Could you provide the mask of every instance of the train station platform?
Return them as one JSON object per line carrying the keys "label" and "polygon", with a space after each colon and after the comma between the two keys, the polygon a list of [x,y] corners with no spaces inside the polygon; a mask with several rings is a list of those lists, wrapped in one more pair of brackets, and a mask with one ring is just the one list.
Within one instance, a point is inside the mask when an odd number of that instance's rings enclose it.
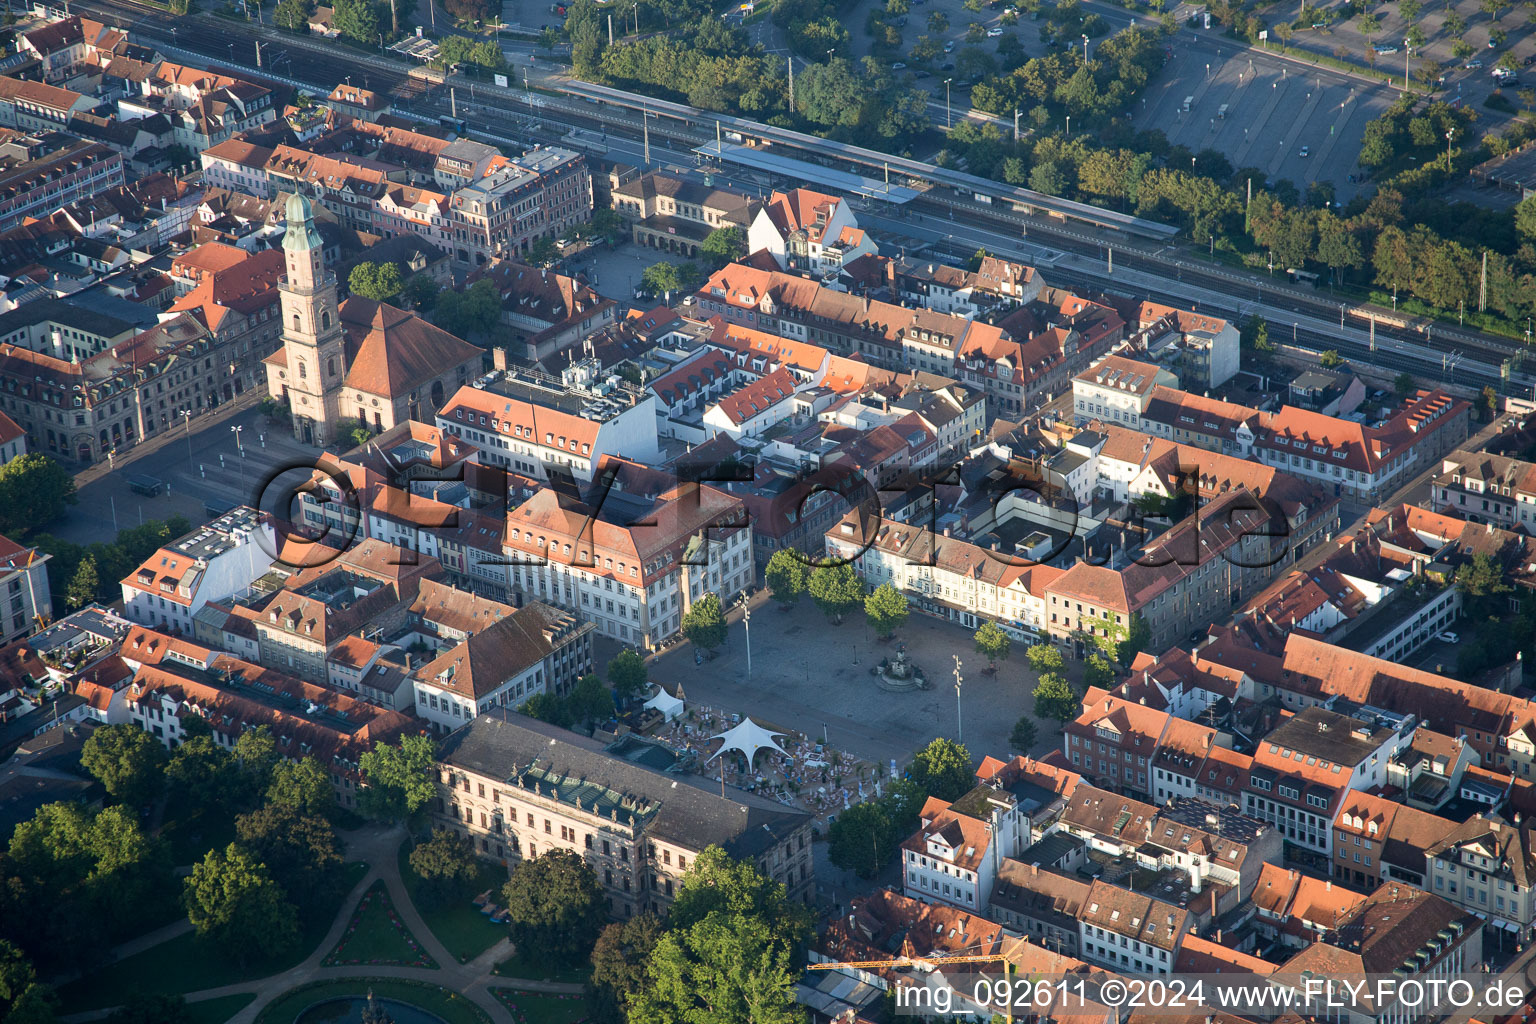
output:
{"label": "train station platform", "polygon": [[867,199],[902,206],[923,193],[907,186],[832,168],[815,162],[797,159],[775,153],[771,147],[755,147],[721,141],[708,143],[695,148],[693,152],[703,159],[735,164],[775,176],[825,188],[828,192],[860,196]]}

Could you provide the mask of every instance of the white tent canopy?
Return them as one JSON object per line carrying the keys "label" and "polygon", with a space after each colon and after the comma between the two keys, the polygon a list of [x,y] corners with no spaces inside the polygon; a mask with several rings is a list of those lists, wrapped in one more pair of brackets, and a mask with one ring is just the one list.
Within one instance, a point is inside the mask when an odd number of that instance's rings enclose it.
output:
{"label": "white tent canopy", "polygon": [[711,738],[723,740],[722,746],[705,763],[711,762],[729,750],[736,750],[743,754],[750,769],[753,763],[756,753],[763,749],[771,749],[788,757],[788,753],[781,748],[775,738],[785,734],[772,732],[758,725],[749,718],[745,718],[741,723],[725,733]]}
{"label": "white tent canopy", "polygon": [[662,713],[666,721],[671,721],[680,717],[684,711],[685,703],[682,699],[670,695],[658,685],[656,694],[645,702],[643,707],[649,709],[656,709]]}

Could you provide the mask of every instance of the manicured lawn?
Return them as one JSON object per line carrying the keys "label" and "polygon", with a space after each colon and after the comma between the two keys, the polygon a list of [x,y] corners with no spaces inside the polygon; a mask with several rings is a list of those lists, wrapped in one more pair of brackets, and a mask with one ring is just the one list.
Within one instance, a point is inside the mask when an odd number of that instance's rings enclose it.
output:
{"label": "manicured lawn", "polygon": [[520,950],[516,955],[497,964],[493,973],[504,977],[555,982],[584,984],[590,979],[592,968],[589,962],[570,967],[562,967],[552,963],[548,958],[532,955],[524,956]]}
{"label": "manicured lawn", "polygon": [[519,1024],[574,1024],[586,1018],[584,998],[577,996],[563,996],[528,992],[515,989],[495,988],[492,993],[505,1005]]}
{"label": "manicured lawn", "polygon": [[[462,963],[473,959],[507,936],[507,927],[494,923],[468,898],[444,904],[421,898],[422,882],[410,868],[408,855],[411,845],[409,838],[401,847],[398,855],[401,875],[419,914],[442,945]],[[505,882],[507,874],[499,866],[482,865],[480,876],[470,889],[474,894],[490,889],[498,891]]]}
{"label": "manicured lawn", "polygon": [[187,1008],[192,1024],[224,1024],[237,1013],[256,998],[254,994],[239,994],[201,1001],[188,1003]]}
{"label": "manicured lawn", "polygon": [[343,899],[367,872],[367,865],[359,862],[345,865],[341,878],[332,890],[314,894],[311,913],[302,918],[300,942],[292,954],[277,961],[253,961],[242,966],[188,932],[125,959],[109,964],[60,989],[61,1013],[71,1013],[120,1005],[135,992],[154,994],[180,994],[255,979],[293,967],[316,949],[339,911]]}
{"label": "manicured lawn", "polygon": [[270,1003],[256,1019],[256,1024],[292,1024],[296,1017],[308,1007],[332,999],[351,996],[362,997],[371,989],[377,998],[409,1003],[441,1018],[448,1024],[489,1024],[489,1017],[468,999],[440,987],[400,980],[361,978],[311,984],[294,989]]}
{"label": "manicured lawn", "polygon": [[437,964],[410,933],[396,911],[383,882],[378,880],[365,892],[354,910],[347,930],[323,962],[323,966],[381,965],[436,968]]}

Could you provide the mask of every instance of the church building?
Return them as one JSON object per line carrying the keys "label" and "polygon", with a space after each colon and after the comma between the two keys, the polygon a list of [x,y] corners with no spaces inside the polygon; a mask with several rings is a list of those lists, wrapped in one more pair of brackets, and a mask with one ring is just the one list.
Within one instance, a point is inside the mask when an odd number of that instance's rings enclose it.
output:
{"label": "church building", "polygon": [[283,242],[287,278],[279,287],[283,323],[282,348],[266,359],[269,395],[288,404],[297,440],[322,447],[336,442],[342,420],[357,420],[378,433],[410,420],[430,422],[445,400],[482,370],[483,351],[407,311],[353,295],[338,308],[336,277],[325,267],[321,243],[309,199],[295,193],[286,203],[287,227]]}

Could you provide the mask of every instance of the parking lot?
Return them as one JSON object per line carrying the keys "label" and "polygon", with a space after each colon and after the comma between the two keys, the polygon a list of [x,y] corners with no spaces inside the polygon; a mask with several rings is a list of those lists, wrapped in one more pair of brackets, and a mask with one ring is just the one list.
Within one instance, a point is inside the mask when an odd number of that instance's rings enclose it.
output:
{"label": "parking lot", "polygon": [[1139,128],[1163,130],[1171,142],[1197,152],[1211,148],[1225,155],[1235,169],[1257,168],[1271,181],[1287,179],[1303,189],[1312,182],[1331,181],[1340,200],[1347,200],[1357,189],[1348,176],[1361,172],[1357,160],[1366,123],[1384,113],[1395,97],[1395,90],[1325,70],[1317,71],[1231,45],[1200,49],[1175,45],[1167,67],[1147,88],[1135,117]]}

